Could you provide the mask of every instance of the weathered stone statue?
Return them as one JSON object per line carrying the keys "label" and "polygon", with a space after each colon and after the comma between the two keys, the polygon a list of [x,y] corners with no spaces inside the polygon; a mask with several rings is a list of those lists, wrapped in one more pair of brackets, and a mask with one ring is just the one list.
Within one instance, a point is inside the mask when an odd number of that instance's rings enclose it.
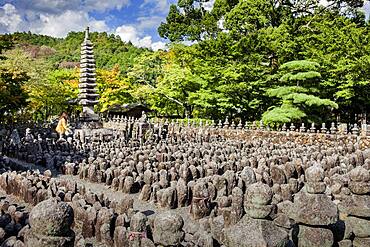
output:
{"label": "weathered stone statue", "polygon": [[139,122],[147,122],[147,116],[145,112],[146,111],[142,111],[142,116],[140,117]]}
{"label": "weathered stone statue", "polygon": [[[298,225],[299,229],[298,238],[298,246],[332,246],[334,241],[332,232],[325,227],[336,222],[338,218],[338,212],[337,207],[325,193],[326,185],[324,182],[324,169],[317,163],[306,170],[306,190],[296,194],[293,205],[291,209],[291,215],[292,217]],[[311,237],[315,235],[315,239]]]}
{"label": "weathered stone statue", "polygon": [[157,215],[154,220],[153,238],[155,243],[156,244],[164,246],[179,246],[184,237],[185,234],[182,229],[184,222],[181,216],[170,211],[168,211]]}
{"label": "weathered stone statue", "polygon": [[66,203],[62,202],[58,202],[56,198],[50,199],[40,203],[31,211],[29,219],[30,228],[25,236],[25,245],[29,247],[73,247],[74,245],[75,233],[71,229],[74,217],[73,209]]}
{"label": "weathered stone statue", "polygon": [[34,141],[34,137],[31,132],[31,130],[32,129],[28,128],[27,127],[24,139],[25,142],[29,142],[30,143]]}
{"label": "weathered stone statue", "polygon": [[10,139],[10,145],[12,145],[16,147],[19,147],[20,143],[20,137],[17,129],[14,129],[11,134]]}

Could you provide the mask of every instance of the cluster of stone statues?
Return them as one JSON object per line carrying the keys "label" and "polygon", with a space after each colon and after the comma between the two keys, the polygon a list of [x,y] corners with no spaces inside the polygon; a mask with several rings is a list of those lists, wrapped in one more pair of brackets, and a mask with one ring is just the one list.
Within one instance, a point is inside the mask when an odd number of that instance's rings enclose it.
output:
{"label": "cluster of stone statues", "polygon": [[[167,126],[196,127],[225,129],[252,130],[263,130],[268,131],[272,130],[269,125],[265,125],[262,121],[245,122],[244,125],[242,121],[236,122],[235,121],[229,122],[227,117],[224,122],[220,120],[217,122],[213,120],[207,120],[203,122],[202,119],[196,121],[189,119],[185,121],[162,119],[147,119],[147,118],[144,112],[142,117],[138,119],[124,117],[115,116],[105,119],[104,125],[109,128],[122,129],[126,129],[129,124],[147,122],[154,126]],[[292,122],[289,126],[285,123],[278,128],[277,131],[292,131],[313,133],[336,134],[348,134],[368,136],[370,135],[370,126],[364,123],[360,126],[356,123],[347,125],[347,124],[340,123],[336,124],[333,121],[328,128],[326,124],[322,122],[321,127],[317,127],[315,123],[311,123],[310,127],[306,127],[304,122],[300,126],[296,126]]]}
{"label": "cluster of stone statues", "polygon": [[[13,150],[14,144],[9,142],[3,149],[4,153],[15,158],[7,161],[6,167],[16,167],[10,170],[3,168],[0,178],[0,187],[8,194],[12,194],[33,205],[52,198],[66,203],[73,209],[75,234],[71,232],[58,236],[67,244],[54,246],[68,246],[72,242],[77,246],[85,246],[92,238],[107,246],[305,246],[370,246],[370,139],[353,129],[351,134],[343,134],[333,125],[327,131],[324,125],[319,131],[307,130],[302,127],[297,131],[294,125],[280,131],[270,131],[265,126],[243,127],[226,121],[219,126],[206,123],[196,125],[164,121],[154,121],[127,119],[114,119],[107,123],[111,129],[102,131],[83,130],[64,143],[40,141],[41,151],[22,147],[28,143],[36,143],[23,138],[16,154]],[[39,166],[46,168],[46,172],[14,171],[19,165],[14,159],[25,160],[36,153],[45,160]],[[52,173],[61,173],[58,177],[52,178]]]}

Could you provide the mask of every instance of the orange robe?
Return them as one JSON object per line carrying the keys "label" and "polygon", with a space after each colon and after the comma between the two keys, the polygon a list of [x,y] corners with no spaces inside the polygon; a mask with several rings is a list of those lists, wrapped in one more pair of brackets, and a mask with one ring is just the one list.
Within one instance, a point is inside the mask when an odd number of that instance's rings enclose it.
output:
{"label": "orange robe", "polygon": [[56,131],[60,134],[64,134],[66,132],[67,128],[67,124],[65,118],[61,118],[58,123],[57,128],[56,126]]}

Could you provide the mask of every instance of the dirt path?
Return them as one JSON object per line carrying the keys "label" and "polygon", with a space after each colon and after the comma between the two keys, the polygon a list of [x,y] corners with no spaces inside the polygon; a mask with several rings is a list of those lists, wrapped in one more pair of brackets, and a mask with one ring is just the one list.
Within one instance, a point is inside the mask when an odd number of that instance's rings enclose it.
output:
{"label": "dirt path", "polygon": [[51,169],[41,166],[36,165],[34,164],[19,160],[18,159],[5,156],[4,157],[4,158],[9,160],[25,168],[25,169],[32,170],[37,170],[37,169],[42,173],[47,170],[50,170],[52,172],[53,176],[57,175],[58,173],[55,169]]}
{"label": "dirt path", "polygon": [[[94,183],[81,179],[77,176],[65,175],[59,175],[58,178],[64,180],[68,180],[77,182],[79,184],[84,184],[85,188],[96,194],[102,193],[108,197],[112,201],[119,201],[124,198],[128,195],[134,199],[134,210],[140,211],[146,215],[150,218],[152,216],[157,213],[163,212],[169,209],[158,208],[155,204],[149,202],[143,201],[138,199],[140,193],[134,194],[126,194],[122,192],[111,189],[110,186],[98,183]],[[181,215],[186,223],[190,223],[195,224],[190,218],[189,210],[187,206],[182,208],[173,209],[171,210]]]}

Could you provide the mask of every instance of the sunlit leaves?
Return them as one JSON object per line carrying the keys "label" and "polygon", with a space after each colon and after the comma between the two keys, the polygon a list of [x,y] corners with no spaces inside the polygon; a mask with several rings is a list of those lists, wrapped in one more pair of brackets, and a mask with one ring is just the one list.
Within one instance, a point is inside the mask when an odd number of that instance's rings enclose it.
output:
{"label": "sunlit leaves", "polygon": [[278,124],[293,122],[301,119],[302,118],[306,117],[306,114],[300,109],[290,104],[284,104],[281,106],[273,107],[273,108],[265,112],[262,116],[262,121],[268,124],[275,125],[280,125]]}
{"label": "sunlit leaves", "polygon": [[29,79],[26,73],[17,73],[16,75],[11,72],[1,69],[0,72],[0,118],[6,113],[10,114],[13,113],[26,105],[27,94],[22,88],[25,82]]}
{"label": "sunlit leaves", "polygon": [[[321,74],[316,71],[306,71],[304,70],[319,69],[319,64],[304,60],[302,61],[292,61],[282,65],[281,68],[283,74],[279,81],[286,85],[266,90],[269,97],[275,97],[279,99],[279,106],[275,106],[267,111],[263,115],[263,121],[267,123],[287,123],[293,121],[300,120],[305,117],[309,116],[309,118],[314,117],[314,111],[311,110],[318,107],[325,108],[334,109],[338,109],[338,104],[328,99],[323,99],[311,93],[317,92],[316,88],[318,87],[318,79],[321,78]],[[298,82],[300,82],[300,86],[291,86]]]}
{"label": "sunlit leaves", "polygon": [[103,70],[101,69],[97,70],[97,82],[100,96],[98,108],[102,113],[108,110],[112,107],[117,105],[120,106],[124,104],[133,102],[132,101],[131,91],[132,87],[128,79],[120,76],[120,70],[118,65],[111,70]]}

